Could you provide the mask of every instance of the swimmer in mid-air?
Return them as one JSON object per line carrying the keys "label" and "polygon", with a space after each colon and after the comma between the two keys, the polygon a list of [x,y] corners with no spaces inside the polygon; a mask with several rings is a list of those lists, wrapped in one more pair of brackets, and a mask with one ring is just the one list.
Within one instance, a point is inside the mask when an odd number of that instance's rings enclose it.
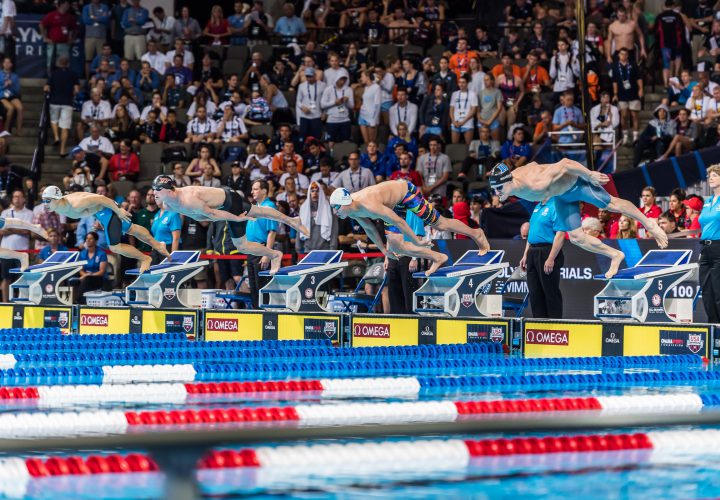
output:
{"label": "swimmer in mid-air", "polygon": [[503,201],[512,196],[535,202],[543,202],[555,196],[556,211],[560,230],[567,232],[572,243],[588,251],[604,255],[612,260],[605,277],[610,278],[616,274],[624,258],[624,253],[606,245],[597,238],[586,234],[581,227],[580,201],[591,204],[599,208],[620,213],[641,223],[655,239],[661,249],[668,246],[668,237],[655,221],[647,217],[629,201],[612,196],[601,186],[609,182],[609,177],[603,173],[589,170],[579,162],[565,158],[554,164],[540,164],[533,162],[511,171],[509,167],[503,163],[498,163],[491,171],[489,177],[491,188]]}
{"label": "swimmer in mid-air", "polygon": [[177,187],[172,177],[167,175],[158,175],[152,185],[156,199],[163,203],[166,209],[189,217],[198,221],[227,221],[233,244],[243,253],[256,256],[267,257],[271,260],[270,274],[275,274],[281,266],[283,253],[258,243],[247,241],[245,234],[247,221],[255,219],[268,219],[283,223],[310,237],[308,229],[303,226],[299,217],[292,218],[270,207],[252,205],[239,194],[227,187],[223,188],[196,186]]}
{"label": "swimmer in mid-air", "polygon": [[[403,255],[431,260],[432,264],[425,274],[429,276],[447,261],[447,255],[425,248],[432,243],[420,240],[407,223],[405,219],[408,210],[414,213],[428,225],[436,227],[439,231],[450,231],[468,236],[478,244],[481,254],[485,254],[489,249],[489,244],[482,230],[470,227],[457,220],[444,217],[425,199],[419,189],[409,181],[397,179],[370,186],[352,194],[344,188],[337,189],[331,194],[330,203],[332,210],[340,219],[350,217],[358,221],[371,239],[388,258],[396,259],[395,255]],[[386,250],[372,221],[379,218],[385,223],[388,246]],[[403,234],[411,241],[404,241]]]}
{"label": "swimmer in mid-air", "polygon": [[[0,217],[0,230],[25,230],[36,234],[47,241],[48,238],[48,234],[40,225],[32,224],[16,218],[4,218]],[[25,252],[21,252],[7,249],[0,248],[0,260],[18,260],[20,263],[20,269],[24,271],[29,265],[29,254]]]}
{"label": "swimmer in mid-air", "polygon": [[158,252],[166,257],[170,256],[165,244],[156,240],[146,228],[132,223],[130,213],[120,207],[111,199],[105,196],[86,192],[76,192],[63,195],[62,191],[56,186],[48,186],[42,193],[42,202],[47,206],[49,210],[68,217],[77,219],[89,216],[95,216],[98,221],[104,227],[109,249],[113,252],[138,261],[140,272],[143,273],[149,269],[152,259],[133,246],[121,242],[123,234],[131,235],[146,243]]}

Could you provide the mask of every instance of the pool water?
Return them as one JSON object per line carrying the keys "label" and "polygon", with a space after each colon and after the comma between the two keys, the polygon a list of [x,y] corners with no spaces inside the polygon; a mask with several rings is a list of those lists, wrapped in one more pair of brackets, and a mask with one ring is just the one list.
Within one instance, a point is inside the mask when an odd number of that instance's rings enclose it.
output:
{"label": "pool water", "polygon": [[[694,415],[720,408],[720,375],[697,356],[524,360],[488,346],[430,346],[388,349],[336,349],[322,342],[274,342],[193,344],[173,335],[63,337],[57,331],[0,331],[0,440],[21,438],[42,439],[67,436],[118,435],[246,427],[320,428],[362,425],[451,422],[475,419],[529,417],[556,418],[577,415]],[[529,432],[520,428],[505,434],[398,436],[362,439],[349,433],[341,438],[219,446],[205,452],[192,474],[199,495],[209,498],[519,498],[707,498],[720,496],[720,426],[697,425],[680,427],[633,427],[613,430]],[[166,498],[169,478],[146,449],[127,449],[10,453],[0,460],[0,498]],[[549,449],[552,443],[563,441],[565,448]]]}

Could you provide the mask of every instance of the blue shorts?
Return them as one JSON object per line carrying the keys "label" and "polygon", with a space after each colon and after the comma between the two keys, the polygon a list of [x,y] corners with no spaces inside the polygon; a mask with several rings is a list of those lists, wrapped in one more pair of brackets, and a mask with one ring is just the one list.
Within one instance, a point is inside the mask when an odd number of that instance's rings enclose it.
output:
{"label": "blue shorts", "polygon": [[438,126],[439,127],[429,126],[431,127],[426,127],[425,131],[425,135],[435,135],[442,136],[443,132],[442,133],[442,128]]}
{"label": "blue shorts", "polygon": [[670,48],[666,47],[661,49],[662,60],[663,64],[663,69],[669,69],[672,61],[681,58],[681,54],[680,51],[674,48]]}
{"label": "blue shorts", "polygon": [[359,117],[358,120],[358,125],[360,126],[373,127],[378,125],[376,124],[374,125],[369,123],[368,121],[361,117]]}
{"label": "blue shorts", "polygon": [[464,125],[465,126],[459,127],[451,126],[451,130],[452,132],[461,133],[465,133],[465,132],[474,130],[474,126],[472,121],[468,122]]}
{"label": "blue shorts", "polygon": [[5,218],[0,217],[0,229],[2,229],[5,225]]}
{"label": "blue shorts", "polygon": [[107,241],[109,246],[120,244],[122,237],[122,235],[127,233],[132,225],[132,223],[121,219],[109,208],[104,208],[95,214],[96,219],[102,224],[105,230]]}
{"label": "blue shorts", "polygon": [[394,101],[386,101],[381,104],[381,111],[386,112],[391,108],[394,103]]}
{"label": "blue shorts", "polygon": [[581,218],[579,201],[593,205],[601,209],[607,208],[611,201],[611,196],[606,190],[599,186],[595,186],[579,177],[574,186],[563,194],[555,197],[555,201],[558,224],[558,230],[567,232],[581,227]]}
{"label": "blue shorts", "polygon": [[[491,130],[495,130],[500,128],[500,123],[499,119],[496,119],[492,121],[488,127]],[[485,126],[486,125],[484,125],[478,121],[477,124],[477,128],[481,128]]]}

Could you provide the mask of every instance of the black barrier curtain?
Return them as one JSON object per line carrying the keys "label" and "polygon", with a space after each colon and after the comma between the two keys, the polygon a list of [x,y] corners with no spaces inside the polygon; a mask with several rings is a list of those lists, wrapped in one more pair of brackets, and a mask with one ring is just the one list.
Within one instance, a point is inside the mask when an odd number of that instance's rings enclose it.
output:
{"label": "black barrier curtain", "polygon": [[507,204],[499,208],[489,208],[482,211],[480,224],[486,234],[490,238],[514,238],[520,234],[520,227],[523,223],[528,221],[536,203],[522,201]]}
{"label": "black barrier curtain", "polygon": [[[593,279],[593,276],[607,271],[609,259],[583,250],[566,241],[563,250],[565,257],[564,266],[561,271],[561,289],[563,296],[563,309],[565,319],[593,320],[594,297],[605,286],[606,281]],[[643,254],[658,247],[653,240],[603,240],[610,246],[621,249],[626,255],[626,260],[622,267],[629,267],[636,264]],[[510,265],[504,272],[503,278],[508,278],[518,265],[524,251],[526,240],[517,240],[490,239],[491,249],[505,251],[504,261]],[[447,240],[446,250],[455,261],[467,251],[476,247],[470,240]],[[689,249],[693,251],[692,262],[698,262],[700,247],[699,241],[692,239],[674,239],[670,241],[669,249]],[[698,282],[679,284],[683,289],[676,292],[682,297],[686,297],[698,290]],[[698,301],[695,311],[694,321],[698,323],[707,322],[702,301]],[[529,308],[524,313],[524,317],[533,317]],[[526,283],[520,285],[526,290]]]}
{"label": "black barrier curtain", "polygon": [[716,163],[720,163],[720,147],[715,146],[686,154],[679,157],[653,163],[646,167],[640,167],[618,173],[613,176],[619,197],[633,201],[637,200],[644,186],[651,185],[656,189],[658,196],[669,196],[672,190],[678,187],[685,188],[704,180],[707,167]]}

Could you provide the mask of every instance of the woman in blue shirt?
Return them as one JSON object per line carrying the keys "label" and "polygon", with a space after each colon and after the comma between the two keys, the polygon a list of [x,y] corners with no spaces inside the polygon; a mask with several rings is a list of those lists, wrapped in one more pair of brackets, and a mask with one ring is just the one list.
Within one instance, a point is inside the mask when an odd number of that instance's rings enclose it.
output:
{"label": "woman in blue shirt", "polygon": [[702,246],[699,262],[699,279],[701,287],[704,306],[710,323],[720,323],[720,164],[715,164],[707,169],[707,183],[713,190],[713,196],[707,198],[700,213],[699,220],[701,228],[700,242]]}
{"label": "woman in blue shirt", "polygon": [[563,309],[562,296],[560,289],[560,271],[564,262],[562,248],[565,238],[565,233],[556,229],[558,223],[554,200],[552,198],[546,202],[537,204],[530,219],[530,226],[524,255],[520,263],[520,267],[527,272],[527,282],[529,293],[529,300],[534,318],[554,318],[558,319],[563,317]]}
{"label": "woman in blue shirt", "polygon": [[90,291],[101,290],[103,286],[108,261],[106,253],[97,246],[99,237],[95,231],[89,231],[85,239],[85,246],[80,252],[79,259],[87,262],[81,270],[79,275],[80,283],[77,292],[80,304],[86,304],[85,293]]}
{"label": "woman in blue shirt", "polygon": [[[160,209],[154,218],[151,228],[151,232],[154,238],[158,241],[165,244],[168,249],[171,253],[179,249],[181,231],[183,222],[181,217],[178,213],[166,210],[161,202],[157,202]],[[152,256],[153,264],[157,264],[165,258],[165,257],[153,249]]]}

